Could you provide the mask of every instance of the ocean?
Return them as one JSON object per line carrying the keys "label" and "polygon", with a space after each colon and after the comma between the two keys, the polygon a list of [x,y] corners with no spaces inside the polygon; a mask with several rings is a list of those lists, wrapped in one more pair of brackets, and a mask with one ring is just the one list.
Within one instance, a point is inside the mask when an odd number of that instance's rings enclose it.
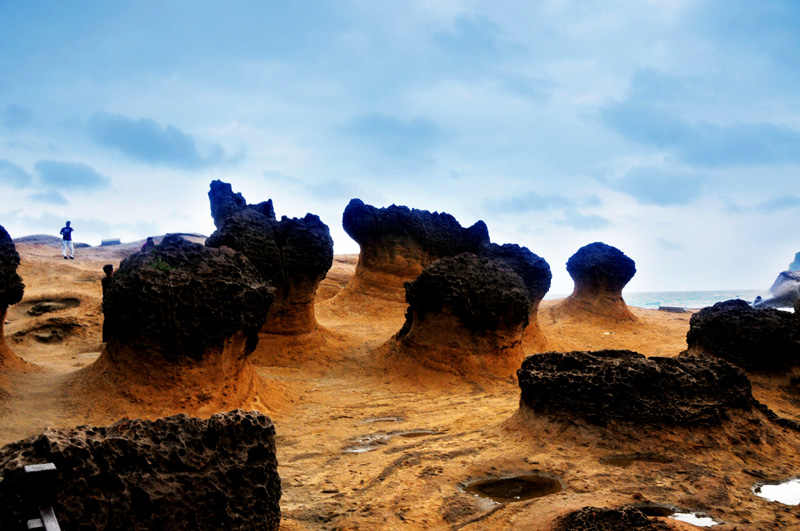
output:
{"label": "ocean", "polygon": [[[741,299],[752,304],[756,296],[769,297],[769,293],[765,290],[722,290],[720,291],[681,291],[659,292],[630,292],[623,291],[623,298],[628,305],[648,309],[657,309],[661,306],[680,307],[688,309],[697,309],[712,305],[718,302],[734,299]],[[549,294],[544,299],[555,299],[565,297],[569,294]]]}

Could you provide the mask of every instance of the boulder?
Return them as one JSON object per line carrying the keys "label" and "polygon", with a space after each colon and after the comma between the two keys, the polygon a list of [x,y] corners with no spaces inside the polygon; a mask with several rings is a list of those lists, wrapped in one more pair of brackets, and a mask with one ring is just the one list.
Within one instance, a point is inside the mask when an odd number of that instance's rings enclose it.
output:
{"label": "boulder", "polygon": [[567,270],[574,282],[573,293],[555,306],[554,311],[558,314],[577,316],[589,314],[613,321],[636,321],[635,316],[631,313],[622,297],[622,290],[636,273],[635,262],[615,247],[596,241],[581,248],[567,261]]}
{"label": "boulder", "polygon": [[554,531],[669,531],[669,527],[662,522],[652,521],[638,508],[631,506],[626,506],[618,508],[601,508],[588,506],[570,513],[560,518],[554,527]]}
{"label": "boulder", "polygon": [[603,424],[609,421],[655,424],[678,424],[682,425],[715,424],[727,418],[728,410],[735,408],[749,410],[753,402],[749,380],[740,369],[724,361],[702,356],[677,358],[655,357],[648,358],[636,352],[621,350],[605,350],[594,352],[550,352],[527,357],[517,372],[521,392],[520,409],[551,415],[580,416],[593,423]]}
{"label": "boulder", "polygon": [[689,354],[703,354],[724,359],[748,371],[778,373],[800,365],[800,318],[794,314],[770,308],[756,309],[744,301],[738,299],[721,302],[702,309],[691,317],[687,340]]}
{"label": "boulder", "polygon": [[69,429],[46,428],[42,433],[0,448],[0,529],[20,529],[31,513],[26,510],[30,501],[23,498],[23,466],[53,462],[61,476],[54,511],[62,529],[81,530],[113,529],[140,530],[274,530],[279,530],[281,485],[277,465],[274,428],[270,419],[261,413],[237,410],[212,416],[205,420],[182,414],[152,421],[137,419],[120,421],[105,427],[81,426]]}
{"label": "boulder", "polygon": [[539,326],[538,319],[538,311],[540,303],[550,288],[552,276],[549,265],[544,259],[533,253],[528,249],[515,244],[506,244],[502,245],[490,244],[484,248],[483,255],[502,262],[519,275],[526,285],[531,305],[529,323],[525,330],[524,338],[526,345],[537,350],[542,350],[546,345],[546,340]]}
{"label": "boulder", "polygon": [[403,283],[414,279],[434,260],[467,252],[479,254],[489,242],[488,228],[481,220],[468,228],[463,228],[454,217],[448,214],[415,209],[394,205],[380,209],[363,203],[360,199],[352,199],[343,213],[343,229],[360,245],[360,253],[355,275],[346,289],[346,293],[367,295],[376,298],[402,302],[404,295]]}
{"label": "boulder", "polygon": [[502,262],[468,253],[463,253],[453,257],[443,258],[434,262],[422,272],[416,280],[406,283],[406,295],[408,306],[405,323],[394,339],[397,348],[395,355],[435,369],[468,374],[509,375],[522,358],[522,336],[529,319],[531,305],[527,287],[521,277]]}
{"label": "boulder", "polygon": [[142,389],[137,393],[144,401],[151,395],[194,393],[211,396],[228,392],[241,378],[258,379],[247,360],[258,342],[258,333],[265,321],[275,292],[242,254],[230,249],[214,249],[187,241],[176,235],[168,235],[154,248],[136,253],[124,260],[108,284],[103,303],[106,348],[93,366],[98,377],[105,375],[125,384],[138,383]]}
{"label": "boulder", "polygon": [[800,271],[791,271],[785,271],[780,273],[768,291],[774,296],[767,299],[761,299],[760,297],[754,302],[753,306],[757,308],[793,308],[796,301],[800,300]]}
{"label": "boulder", "polygon": [[[333,262],[333,242],[328,228],[316,215],[308,214],[303,218],[292,218],[282,217],[280,221],[276,221],[270,201],[259,205],[269,204],[269,211],[266,215],[263,208],[245,206],[240,194],[232,195],[229,184],[213,181],[212,186],[212,211],[219,228],[205,241],[208,247],[229,247],[242,253],[256,267],[263,279],[276,288],[276,296],[261,336],[274,334],[291,336],[313,333],[319,328],[314,312],[314,300],[317,289]],[[235,198],[226,201],[214,198],[221,196]],[[219,190],[226,190],[226,196]]]}
{"label": "boulder", "polygon": [[24,285],[22,279],[17,273],[17,269],[20,263],[20,257],[10,236],[4,227],[0,226],[0,367],[11,364],[19,360],[10,350],[6,344],[4,328],[8,306],[21,302],[24,290]]}

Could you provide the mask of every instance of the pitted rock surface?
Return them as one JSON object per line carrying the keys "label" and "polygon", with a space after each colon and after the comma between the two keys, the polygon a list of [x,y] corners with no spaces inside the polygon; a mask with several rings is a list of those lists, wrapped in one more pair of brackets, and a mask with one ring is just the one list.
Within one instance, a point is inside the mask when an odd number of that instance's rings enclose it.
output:
{"label": "pitted rock surface", "polygon": [[270,419],[261,413],[236,410],[203,420],[182,414],[153,421],[136,419],[120,421],[107,427],[80,426],[76,428],[57,430],[48,427],[43,433],[0,448],[0,529],[20,529],[24,518],[28,518],[21,486],[24,465],[53,462],[59,471],[60,481],[54,510],[62,529],[85,531],[102,529],[149,530],[275,530],[279,529],[281,485],[277,467],[274,428]]}
{"label": "pitted rock surface", "polygon": [[135,347],[140,353],[173,361],[184,359],[202,360],[210,350],[223,347],[226,340],[241,332],[246,337],[246,354],[252,351],[258,341],[257,334],[264,323],[275,293],[243,255],[229,249],[213,249],[189,242],[176,235],[169,235],[155,248],[139,252],[124,260],[110,282],[104,301],[105,327],[109,345],[122,344]]}
{"label": "pitted rock surface", "polygon": [[636,352],[621,350],[605,350],[594,352],[550,352],[527,357],[517,373],[521,391],[520,408],[529,408],[537,413],[578,415],[594,423],[601,424],[614,420],[653,424],[716,424],[727,418],[729,409],[750,409],[753,403],[750,382],[740,369],[724,361],[704,356],[675,358],[657,357],[648,358]]}
{"label": "pitted rock surface", "polygon": [[[0,225],[0,313],[4,313],[5,307],[18,303],[22,298],[24,290],[24,285],[22,279],[17,273],[17,269],[20,263],[20,258],[12,239],[6,230]],[[0,323],[0,330],[3,324]]]}
{"label": "pitted rock surface", "polygon": [[235,213],[246,209],[253,210],[273,220],[276,218],[271,200],[254,205],[247,204],[241,193],[233,193],[231,184],[216,180],[211,182],[209,196],[212,217],[217,228],[221,227],[227,219]]}
{"label": "pitted rock surface", "polygon": [[800,317],[796,314],[769,308],[755,309],[743,300],[729,300],[704,308],[690,318],[690,329],[687,334],[688,353],[693,354],[701,353],[724,359],[748,371],[765,372],[782,372],[792,367],[800,366]]}
{"label": "pitted rock surface", "polygon": [[446,213],[432,212],[395,205],[385,208],[378,208],[364,204],[360,199],[352,199],[343,213],[343,228],[361,247],[363,255],[372,256],[381,252],[370,248],[391,246],[400,241],[408,241],[418,245],[422,253],[421,262],[423,268],[438,258],[457,255],[464,252],[479,253],[489,242],[488,228],[481,220],[468,228],[463,228],[454,217]]}
{"label": "pitted rock surface", "polygon": [[571,513],[561,518],[554,528],[554,531],[667,531],[671,529],[662,522],[652,521],[640,510],[631,506],[616,508],[599,508],[590,506]]}
{"label": "pitted rock surface", "polygon": [[524,247],[514,244],[489,244],[483,254],[489,258],[503,262],[521,277],[526,284],[531,302],[536,307],[550,289],[552,275],[549,264],[545,260]]}
{"label": "pitted rock surface", "polygon": [[575,282],[576,291],[601,289],[607,291],[620,293],[625,286],[633,277],[636,271],[635,262],[618,249],[598,241],[580,248],[567,262],[567,271]]}
{"label": "pitted rock surface", "polygon": [[452,312],[470,331],[490,330],[502,327],[526,326],[529,318],[530,300],[527,287],[521,277],[504,263],[469,253],[463,253],[453,257],[443,258],[434,262],[420,274],[416,280],[406,283],[406,296],[409,307],[407,318],[412,314],[414,320],[424,320],[426,315],[441,313],[445,308]]}

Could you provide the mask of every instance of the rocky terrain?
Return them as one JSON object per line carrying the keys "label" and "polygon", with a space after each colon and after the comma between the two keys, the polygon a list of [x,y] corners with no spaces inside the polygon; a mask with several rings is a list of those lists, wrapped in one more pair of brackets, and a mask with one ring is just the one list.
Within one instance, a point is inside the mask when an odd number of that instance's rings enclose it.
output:
{"label": "rocky terrain", "polygon": [[[306,365],[262,364],[252,368],[264,388],[258,404],[235,392],[203,394],[204,385],[178,386],[192,400],[185,404],[155,389],[139,399],[117,391],[127,385],[125,379],[92,389],[79,378],[103,356],[102,265],[119,263],[140,249],[137,244],[76,249],[76,260],[62,261],[59,248],[43,243],[17,244],[21,259],[17,271],[26,286],[22,300],[9,306],[5,334],[8,347],[31,368],[3,368],[5,398],[0,398],[0,443],[22,445],[25,439],[96,441],[127,424],[140,431],[152,420],[188,434],[208,420],[156,420],[188,411],[202,419],[239,408],[266,414],[274,425],[282,530],[503,530],[698,529],[668,516],[673,511],[691,511],[714,519],[721,531],[791,530],[800,527],[798,509],[755,496],[753,486],[800,476],[800,435],[792,423],[800,420],[800,406],[790,381],[738,369],[726,361],[704,358],[696,352],[683,356],[692,313],[677,314],[625,307],[634,319],[612,319],[586,312],[578,319],[555,310],[563,301],[541,300],[537,320],[548,352],[585,352],[575,356],[570,380],[587,393],[567,393],[543,406],[520,405],[522,391],[515,376],[471,374],[459,378],[450,371],[402,372],[386,364],[381,349],[403,328],[410,305],[402,298],[349,294],[342,288],[356,272],[357,256],[337,257],[316,293],[315,316],[338,350],[308,349]],[[647,411],[657,412],[676,402],[693,422],[674,422],[663,415],[639,419],[639,404],[651,404]],[[515,486],[526,482],[548,487],[538,495],[503,498],[503,488],[492,489],[492,483]],[[548,375],[546,350],[523,341],[523,355],[543,356],[524,370]],[[157,484],[133,471],[129,476],[153,500],[148,487]],[[610,392],[624,394],[616,401],[583,400]],[[637,352],[611,357],[595,353],[604,349]],[[92,477],[88,455],[80,458],[84,477]],[[186,449],[190,456],[206,455],[209,445]],[[586,402],[582,407],[609,413],[599,418],[574,406]],[[595,394],[579,382],[582,378],[597,385]],[[530,293],[522,274],[517,289]],[[631,392],[642,396],[642,402],[626,401]],[[679,393],[687,381],[699,386]],[[177,441],[166,450],[180,452]]]}

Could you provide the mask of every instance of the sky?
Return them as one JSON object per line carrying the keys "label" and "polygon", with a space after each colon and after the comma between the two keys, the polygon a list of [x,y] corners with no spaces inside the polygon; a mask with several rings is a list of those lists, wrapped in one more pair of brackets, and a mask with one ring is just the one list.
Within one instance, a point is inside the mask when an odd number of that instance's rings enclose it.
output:
{"label": "sky", "polygon": [[582,246],[599,240],[620,249],[636,262],[637,272],[625,291],[767,289],[800,249],[800,1],[723,0],[359,1],[136,1],[0,1],[0,223],[14,237],[57,233],[71,219],[75,241],[98,245],[103,238],[134,241],[169,232],[211,233],[214,229],[207,194],[212,179],[227,181],[252,204],[272,198],[278,217],[316,214],[330,227],[336,253],[358,253],[359,247],[341,228],[342,211],[353,197],[380,208],[395,204],[452,214],[464,227],[485,220],[493,242],[521,244],[548,261],[553,273],[552,293],[570,293],[573,285],[564,264]]}

